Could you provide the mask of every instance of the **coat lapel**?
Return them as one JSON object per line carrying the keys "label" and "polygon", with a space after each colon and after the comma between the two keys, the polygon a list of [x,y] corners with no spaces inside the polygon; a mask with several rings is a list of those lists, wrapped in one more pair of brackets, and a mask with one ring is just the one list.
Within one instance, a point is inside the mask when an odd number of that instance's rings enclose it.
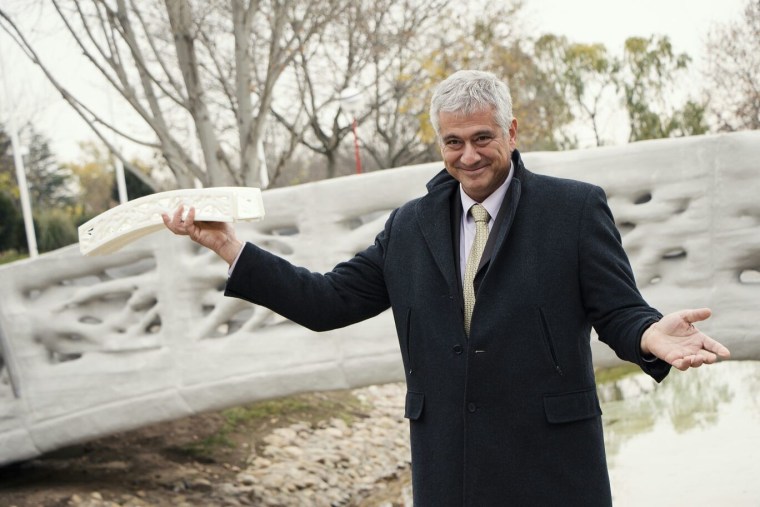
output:
{"label": "coat lapel", "polygon": [[478,268],[479,270],[489,263],[494,254],[497,252],[507,237],[516,213],[521,191],[521,182],[515,178],[510,184],[501,206],[495,223],[487,242]]}
{"label": "coat lapel", "polygon": [[418,222],[427,245],[450,289],[454,294],[458,286],[456,279],[457,273],[458,249],[455,257],[454,233],[452,223],[452,193],[457,187],[457,182],[444,171],[440,174],[428,185],[429,193],[418,201],[416,208]]}
{"label": "coat lapel", "polygon": [[524,183],[531,175],[523,165],[519,151],[513,150],[512,157],[515,169],[515,173],[503,201],[485,247],[485,249],[478,268],[475,283],[476,292],[483,277],[492,258],[494,258],[506,240],[511,229],[512,224],[517,213],[519,202]]}

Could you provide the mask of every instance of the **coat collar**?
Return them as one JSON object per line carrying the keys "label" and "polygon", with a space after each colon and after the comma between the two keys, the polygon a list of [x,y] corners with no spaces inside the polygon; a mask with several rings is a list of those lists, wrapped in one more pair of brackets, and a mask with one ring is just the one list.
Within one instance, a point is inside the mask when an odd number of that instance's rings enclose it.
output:
{"label": "coat collar", "polygon": [[[460,200],[454,195],[458,190],[460,184],[444,169],[431,179],[427,184],[428,194],[418,201],[416,207],[417,219],[428,247],[453,294],[457,292],[460,284],[457,279],[458,247],[454,240],[459,236],[453,231],[458,231],[458,224],[452,223],[452,206]],[[531,178],[532,174],[525,168],[518,150],[513,150],[512,157],[515,169],[515,173],[499,215],[508,214],[497,221],[502,225],[496,230],[492,230],[492,234],[497,233],[489,251],[491,257],[496,254],[507,236],[516,212],[522,186]]]}

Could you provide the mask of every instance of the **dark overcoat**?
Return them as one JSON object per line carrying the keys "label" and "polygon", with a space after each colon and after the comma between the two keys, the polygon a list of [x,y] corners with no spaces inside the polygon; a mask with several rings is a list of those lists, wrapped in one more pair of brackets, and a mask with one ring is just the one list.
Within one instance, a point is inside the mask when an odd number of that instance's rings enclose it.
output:
{"label": "dark overcoat", "polygon": [[659,382],[670,369],[663,361],[644,362],[640,350],[641,334],[662,315],[646,304],[638,291],[603,191],[587,183],[532,174],[524,166],[517,150],[513,154],[515,174],[491,233],[476,281],[477,298],[469,340],[464,333],[458,251],[461,208],[457,181],[443,171],[428,184],[428,194],[395,209],[373,245],[325,275],[299,268],[251,244],[247,244],[228,283],[226,293],[268,307],[294,321],[315,330],[328,330],[372,317],[391,306],[394,315],[407,382],[405,417],[410,420],[414,504],[418,506],[611,506],[599,401],[596,393],[590,346],[591,325],[620,358],[636,363]]}

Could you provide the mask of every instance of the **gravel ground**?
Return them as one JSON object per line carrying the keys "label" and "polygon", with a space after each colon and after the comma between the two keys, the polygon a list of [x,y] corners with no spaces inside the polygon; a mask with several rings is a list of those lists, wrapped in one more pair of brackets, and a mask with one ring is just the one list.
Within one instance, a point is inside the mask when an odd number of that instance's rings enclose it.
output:
{"label": "gravel ground", "polygon": [[411,505],[408,423],[403,417],[404,384],[390,384],[348,391],[303,395],[218,413],[204,414],[105,438],[0,469],[0,506],[33,507],[76,506],[80,507],[213,506],[332,506],[391,507]]}

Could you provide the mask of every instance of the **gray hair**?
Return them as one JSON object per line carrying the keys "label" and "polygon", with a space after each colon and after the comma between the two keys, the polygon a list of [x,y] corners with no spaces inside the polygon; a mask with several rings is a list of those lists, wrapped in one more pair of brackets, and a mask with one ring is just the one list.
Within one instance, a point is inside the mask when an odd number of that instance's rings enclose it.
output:
{"label": "gray hair", "polygon": [[513,118],[512,113],[512,101],[508,85],[493,74],[488,72],[472,70],[460,70],[448,77],[437,86],[432,97],[429,113],[431,122],[437,136],[440,140],[439,114],[443,112],[469,114],[489,109],[494,110],[494,119],[501,128],[505,136],[508,132]]}

